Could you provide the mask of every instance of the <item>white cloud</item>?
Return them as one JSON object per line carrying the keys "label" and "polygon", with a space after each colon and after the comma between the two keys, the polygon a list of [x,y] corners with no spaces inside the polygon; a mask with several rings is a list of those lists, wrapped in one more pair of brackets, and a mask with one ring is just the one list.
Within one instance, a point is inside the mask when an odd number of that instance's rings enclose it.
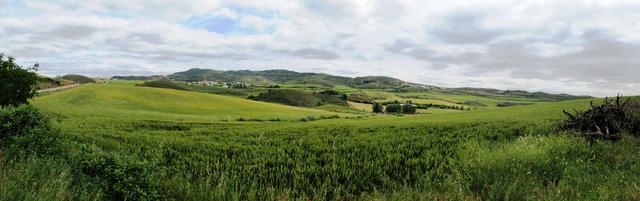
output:
{"label": "white cloud", "polygon": [[[50,1],[38,0],[8,1],[0,0],[0,51],[18,57],[18,61],[26,65],[37,62],[41,63],[41,71],[50,74],[80,73],[101,75],[155,73],[169,73],[193,67],[228,69],[254,69],[283,68],[301,71],[319,71],[344,75],[385,75],[423,83],[454,87],[465,86],[477,86],[597,95],[640,94],[638,75],[640,63],[640,3],[628,1],[519,1],[514,0],[468,1],[359,0],[355,1],[299,1],[277,0],[268,1],[238,0],[202,1],[198,0],[172,1],[167,0],[155,1],[92,0],[82,1],[60,0]],[[235,20],[212,24],[232,31],[216,32],[189,27],[187,21],[192,18],[214,16]]]}

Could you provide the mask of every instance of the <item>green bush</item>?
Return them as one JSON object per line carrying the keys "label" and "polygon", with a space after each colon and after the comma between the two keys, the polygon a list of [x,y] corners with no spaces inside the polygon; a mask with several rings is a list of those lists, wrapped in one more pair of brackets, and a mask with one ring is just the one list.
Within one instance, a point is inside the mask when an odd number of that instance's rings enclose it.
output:
{"label": "green bush", "polygon": [[52,155],[58,152],[59,147],[57,141],[58,131],[52,128],[48,119],[32,106],[28,105],[24,105],[17,107],[10,107],[0,111],[0,147],[4,148],[8,159],[14,159],[18,157],[30,155]]}
{"label": "green bush", "polygon": [[3,108],[7,106],[16,106],[27,103],[29,99],[37,95],[38,76],[35,72],[38,68],[38,64],[36,64],[30,68],[24,68],[15,63],[15,59],[11,57],[5,57],[5,55],[0,53],[0,108]]}
{"label": "green bush", "polygon": [[386,112],[389,113],[402,113],[402,106],[399,104],[388,104],[386,107]]}
{"label": "green bush", "polygon": [[636,136],[640,136],[640,98],[632,98],[634,99],[629,99],[625,108],[625,112],[629,120],[628,127],[628,131],[632,134]]}
{"label": "green bush", "polygon": [[23,134],[25,131],[45,127],[49,127],[45,117],[36,109],[31,106],[27,106],[23,105],[18,107],[9,107],[0,111],[0,139],[2,142],[6,142],[8,138],[9,138]]}
{"label": "green bush", "polygon": [[402,112],[405,114],[415,114],[417,109],[417,107],[415,105],[411,104],[403,104],[402,107]]}
{"label": "green bush", "polygon": [[71,157],[72,163],[75,164],[76,170],[81,174],[90,178],[104,189],[107,197],[116,200],[154,200],[159,199],[158,187],[158,183],[155,179],[150,164],[130,156],[109,152],[104,152],[94,147],[84,145],[80,147],[80,151]]}
{"label": "green bush", "polygon": [[375,113],[382,113],[384,111],[384,107],[381,103],[377,103],[377,102],[373,104],[372,107],[372,111]]}

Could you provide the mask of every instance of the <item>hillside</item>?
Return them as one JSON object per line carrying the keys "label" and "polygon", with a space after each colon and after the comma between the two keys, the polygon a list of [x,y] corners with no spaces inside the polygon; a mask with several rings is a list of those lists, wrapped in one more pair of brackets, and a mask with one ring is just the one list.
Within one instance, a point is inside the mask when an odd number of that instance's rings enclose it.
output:
{"label": "hillside", "polygon": [[557,101],[590,98],[587,96],[576,96],[564,94],[552,94],[541,92],[537,92],[533,93],[524,91],[505,91],[494,89],[466,88],[453,88],[451,89],[429,85],[408,82],[394,78],[382,76],[367,76],[354,78],[317,73],[303,73],[286,70],[275,70],[253,71],[248,70],[226,71],[207,69],[200,69],[194,68],[183,72],[178,72],[168,76],[171,80],[178,81],[201,81],[205,80],[225,82],[242,82],[254,85],[297,84],[317,84],[326,87],[335,87],[340,85],[358,89],[380,89],[397,93],[430,92],[435,92],[456,95],[464,95],[494,98],[507,99],[515,101]]}
{"label": "hillside", "polygon": [[65,75],[62,77],[63,79],[73,81],[80,84],[89,83],[95,83],[97,82],[93,79],[82,75],[70,74],[69,75]]}
{"label": "hillside", "polygon": [[341,96],[325,94],[317,93],[311,93],[299,90],[289,89],[280,89],[278,90],[269,90],[251,98],[252,99],[260,101],[270,102],[302,107],[313,107],[325,105],[330,105],[349,106],[347,102],[341,98]]}
{"label": "hillside", "polygon": [[196,68],[181,72],[175,73],[169,76],[170,79],[181,81],[194,81],[207,80],[227,82],[244,82],[252,84],[261,85],[284,83],[315,84],[319,84],[327,86],[332,86],[338,84],[348,84],[351,78],[315,73],[302,73],[285,70],[276,70],[254,71],[245,70],[231,71],[223,71],[207,69],[194,69]]}
{"label": "hillside", "polygon": [[472,95],[489,97],[508,98],[533,99],[540,101],[558,101],[579,99],[588,98],[592,98],[589,96],[578,96],[566,94],[552,94],[541,92],[530,92],[519,90],[503,90],[480,88],[471,88],[468,87],[464,88],[456,88],[451,90],[461,93],[464,93]]}
{"label": "hillside", "polygon": [[91,84],[40,98],[34,103],[48,113],[59,114],[65,118],[89,118],[93,117],[108,118],[122,118],[130,120],[141,119],[173,120],[180,119],[190,119],[199,121],[228,120],[233,120],[237,118],[261,118],[265,119],[269,118],[296,119],[311,115],[331,115],[336,114],[320,110],[294,107],[277,104],[254,101],[240,98],[218,95],[177,90],[142,87],[137,87],[130,85],[107,85]]}
{"label": "hillside", "polygon": [[[588,145],[586,141],[553,133],[553,125],[563,117],[562,110],[587,107],[590,100],[568,101],[453,113],[435,113],[431,115],[402,116],[386,115],[314,121],[278,122],[239,122],[234,118],[298,118],[303,115],[330,114],[323,111],[253,101],[230,97],[174,90],[143,87],[115,83],[106,85],[90,84],[67,91],[35,99],[34,105],[53,118],[62,132],[62,138],[73,143],[86,144],[119,160],[124,157],[130,161],[154,161],[135,166],[151,172],[153,180],[165,184],[154,188],[163,196],[186,200],[270,200],[276,196],[286,200],[304,200],[315,191],[318,199],[333,200],[338,196],[349,196],[363,200],[386,200],[387,196],[399,196],[393,200],[406,200],[415,195],[425,196],[424,200],[432,200],[430,195],[443,191],[448,194],[458,193],[461,199],[524,198],[544,198],[556,195],[583,200],[594,198],[614,198],[627,192],[637,192],[619,181],[626,179],[637,179],[637,154],[623,154],[637,152],[637,140],[630,138],[620,144],[602,143]],[[72,182],[65,171],[62,176],[52,175],[38,176],[39,181],[53,181]],[[606,192],[579,193],[591,188],[607,186]],[[212,194],[201,193],[200,189],[214,189]],[[83,193],[72,189],[63,191],[68,194]],[[395,194],[379,194],[378,188]],[[534,192],[542,188],[541,194],[529,194],[520,192]],[[451,172],[456,172],[465,177],[451,177]],[[555,181],[564,185],[549,185],[548,181]],[[623,189],[613,195],[611,189]],[[300,184],[290,182],[300,178]]]}
{"label": "hillside", "polygon": [[225,71],[206,69],[197,69],[196,68],[181,72],[175,73],[169,76],[170,79],[180,81],[194,81],[207,80],[227,82],[244,82],[257,85],[280,84],[317,84],[330,87],[337,85],[346,85],[361,88],[396,88],[404,85],[409,86],[418,86],[418,84],[408,83],[394,78],[381,76],[371,76],[351,78],[351,77],[336,76],[322,73],[303,73],[286,70],[275,70],[253,71],[247,70],[229,71]]}

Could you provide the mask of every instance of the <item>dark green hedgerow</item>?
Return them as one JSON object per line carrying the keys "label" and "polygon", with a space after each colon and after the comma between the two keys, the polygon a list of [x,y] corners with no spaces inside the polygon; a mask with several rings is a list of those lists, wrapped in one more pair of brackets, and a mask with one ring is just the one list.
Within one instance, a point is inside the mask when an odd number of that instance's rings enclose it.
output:
{"label": "dark green hedgerow", "polygon": [[[5,179],[9,180],[14,177],[30,178],[42,180],[37,182],[50,182],[56,191],[61,191],[53,194],[44,192],[31,197],[18,190],[26,188],[41,189],[48,188],[44,186],[28,186],[18,182],[10,181],[5,185],[0,185],[12,190],[5,191],[0,190],[3,194],[0,198],[16,193],[17,198],[22,197],[26,199],[38,199],[54,197],[58,199],[79,199],[84,197],[83,192],[87,192],[86,188],[80,189],[82,192],[73,192],[74,195],[64,195],[58,194],[67,191],[71,191],[78,186],[95,186],[101,189],[94,192],[104,192],[107,199],[118,200],[151,200],[159,198],[157,183],[153,178],[153,166],[132,156],[122,155],[115,152],[101,152],[97,148],[84,145],[73,145],[65,144],[58,138],[59,132],[50,125],[49,120],[36,109],[29,105],[23,105],[18,107],[10,107],[0,110],[0,156],[6,161],[8,168],[2,171],[8,174],[0,177],[0,181]],[[58,166],[46,167],[39,165],[44,162],[56,164]],[[51,168],[53,171],[42,171],[37,168]],[[4,169],[4,162],[0,162],[0,169]],[[23,175],[26,174],[37,174],[42,176],[35,176]],[[47,179],[47,175],[55,177],[51,180]],[[74,173],[71,176],[64,176],[70,172]],[[94,197],[100,194],[95,194],[88,197]],[[31,167],[38,164],[39,167]]]}
{"label": "dark green hedgerow", "polygon": [[5,149],[5,159],[13,159],[22,158],[33,155],[38,156],[54,155],[61,151],[58,143],[57,136],[59,135],[58,130],[52,128],[47,119],[36,109],[28,105],[24,105],[17,107],[10,107],[0,110],[0,149]]}
{"label": "dark green hedgerow", "polygon": [[97,184],[105,191],[107,198],[114,200],[154,200],[159,199],[158,184],[156,178],[155,180],[152,166],[147,162],[142,161],[135,157],[109,152],[104,152],[95,147],[85,145],[81,145],[79,151],[73,154],[70,161],[75,165],[77,173],[76,175],[80,175],[87,180]]}

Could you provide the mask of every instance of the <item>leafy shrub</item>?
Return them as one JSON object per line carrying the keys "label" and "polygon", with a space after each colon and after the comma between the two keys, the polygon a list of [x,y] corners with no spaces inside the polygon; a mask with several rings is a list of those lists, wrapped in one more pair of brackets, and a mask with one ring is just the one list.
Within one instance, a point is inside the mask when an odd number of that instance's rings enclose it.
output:
{"label": "leafy shrub", "polygon": [[384,112],[384,106],[380,103],[376,103],[378,102],[375,103],[372,105],[372,109],[374,113],[380,113]]}
{"label": "leafy shrub", "polygon": [[396,113],[411,114],[415,114],[418,107],[416,105],[410,104],[388,104],[386,108],[386,112],[389,113]]}
{"label": "leafy shrub", "polygon": [[0,54],[0,108],[3,108],[7,106],[17,106],[21,104],[27,103],[28,99],[32,98],[37,94],[36,87],[38,83],[38,77],[36,73],[38,66],[37,64],[30,68],[25,69],[18,65],[12,57],[7,57],[3,54]]}
{"label": "leafy shrub", "polygon": [[636,97],[636,98],[629,99],[626,105],[625,110],[625,114],[626,114],[629,121],[627,126],[628,128],[628,132],[637,136],[640,136],[640,98]]}
{"label": "leafy shrub", "polygon": [[83,145],[78,153],[72,156],[72,160],[76,167],[76,170],[83,175],[87,176],[102,187],[109,198],[116,200],[154,200],[159,199],[158,187],[158,183],[154,178],[149,164],[127,155],[121,155],[109,152],[104,152],[94,147]]}
{"label": "leafy shrub", "polygon": [[562,111],[568,116],[568,120],[562,123],[561,128],[568,130],[575,130],[581,132],[583,136],[587,137],[591,140],[601,139],[608,140],[618,140],[622,138],[622,132],[630,132],[635,135],[637,135],[638,116],[638,100],[623,99],[620,95],[613,100],[606,98],[602,104],[598,105],[591,104],[591,108],[584,111],[575,111],[575,115],[566,111]]}
{"label": "leafy shrub", "polygon": [[32,106],[28,105],[23,105],[18,107],[11,107],[1,110],[0,111],[0,147],[8,148],[7,151],[8,158],[14,158],[29,155],[44,155],[56,153],[58,148],[57,143],[57,139],[58,131],[53,129],[50,124],[48,119]]}
{"label": "leafy shrub", "polygon": [[386,112],[389,113],[401,113],[402,111],[402,106],[399,104],[388,104],[386,107]]}
{"label": "leafy shrub", "polygon": [[415,114],[417,109],[417,107],[415,105],[411,104],[403,104],[402,107],[402,112],[405,114]]}

